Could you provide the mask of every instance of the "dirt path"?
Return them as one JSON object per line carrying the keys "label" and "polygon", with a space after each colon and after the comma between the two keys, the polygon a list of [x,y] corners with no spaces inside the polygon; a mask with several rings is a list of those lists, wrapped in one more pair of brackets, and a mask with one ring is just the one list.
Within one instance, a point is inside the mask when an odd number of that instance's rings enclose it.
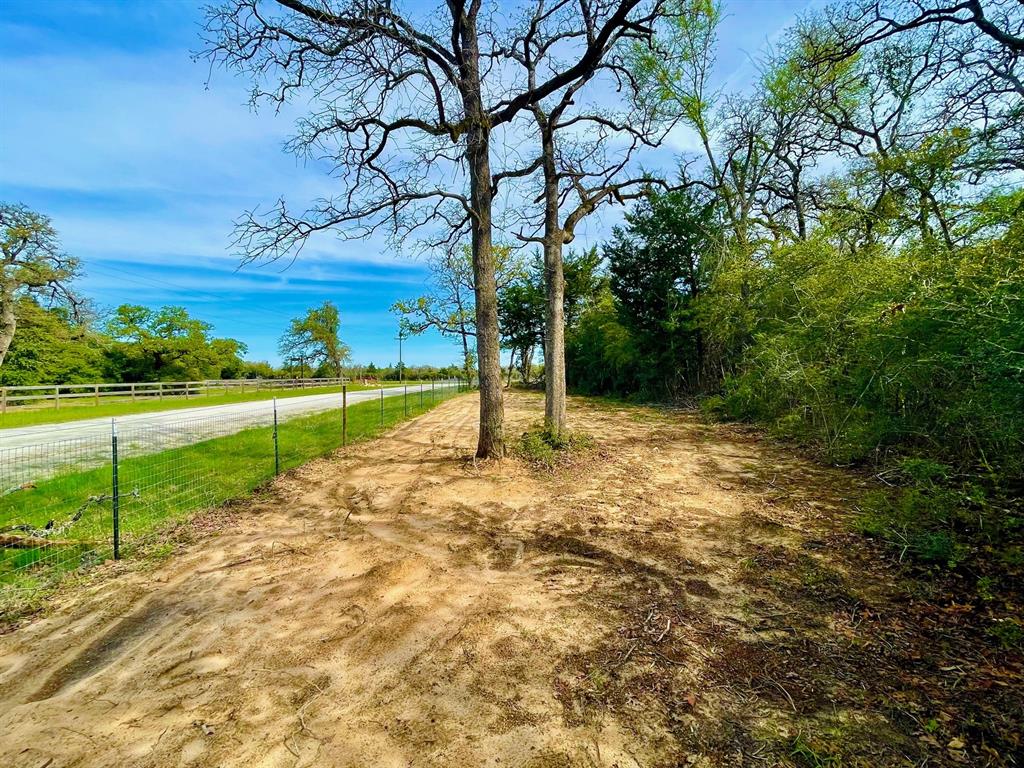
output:
{"label": "dirt path", "polygon": [[[1020,747],[1020,659],[988,649],[955,618],[925,619],[891,574],[855,556],[861,544],[831,522],[843,503],[843,480],[771,451],[735,429],[702,426],[690,416],[575,402],[575,426],[597,437],[597,447],[575,464],[547,474],[514,460],[478,466],[468,459],[475,437],[476,400],[463,396],[381,438],[282,477],[257,499],[203,516],[185,530],[175,555],[151,568],[135,566],[68,591],[50,613],[0,638],[0,766],[433,766],[916,765],[1012,765]],[[535,421],[543,409],[537,397],[510,396],[511,434]]]}

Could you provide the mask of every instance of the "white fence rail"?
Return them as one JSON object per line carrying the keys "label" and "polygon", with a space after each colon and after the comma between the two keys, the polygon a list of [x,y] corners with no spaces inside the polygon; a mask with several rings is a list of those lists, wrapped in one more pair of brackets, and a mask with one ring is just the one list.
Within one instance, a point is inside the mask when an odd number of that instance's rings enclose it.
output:
{"label": "white fence rail", "polygon": [[188,399],[219,393],[240,393],[276,389],[298,389],[339,386],[348,382],[346,378],[295,378],[291,379],[248,379],[130,383],[93,383],[49,385],[13,386],[0,386],[0,413],[5,413],[9,407],[28,406],[48,407],[50,401],[55,408],[60,408],[62,402],[91,399],[97,406],[103,398],[119,398],[123,400],[163,399],[167,397],[181,397]]}

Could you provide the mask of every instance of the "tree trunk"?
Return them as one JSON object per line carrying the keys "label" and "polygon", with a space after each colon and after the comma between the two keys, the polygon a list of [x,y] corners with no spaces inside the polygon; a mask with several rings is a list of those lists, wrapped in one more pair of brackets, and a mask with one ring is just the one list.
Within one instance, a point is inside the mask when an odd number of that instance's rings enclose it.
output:
{"label": "tree trunk", "polygon": [[0,366],[2,366],[13,339],[16,328],[15,303],[13,291],[4,284],[0,289]]}
{"label": "tree trunk", "polygon": [[502,458],[505,453],[503,425],[503,392],[501,378],[495,264],[492,243],[492,181],[489,160],[490,124],[483,107],[479,71],[479,51],[474,14],[462,20],[461,31],[463,60],[460,65],[462,77],[462,94],[465,113],[469,126],[466,136],[466,156],[469,173],[472,211],[472,241],[480,402],[479,438],[476,454],[477,458]]}
{"label": "tree trunk", "polygon": [[564,274],[562,253],[564,237],[558,221],[559,211],[558,181],[555,161],[553,133],[548,129],[542,131],[545,208],[545,219],[543,248],[545,268],[546,307],[544,345],[545,387],[545,429],[553,435],[560,436],[566,428],[566,381],[564,331]]}
{"label": "tree trunk", "polygon": [[[476,454],[478,458],[500,458],[505,454],[503,427],[503,394],[501,382],[498,318],[494,258],[491,239],[490,202],[490,177],[489,164],[485,158],[481,163],[478,157],[477,161],[485,170],[476,174],[483,179],[482,183],[474,182],[473,187],[486,186],[486,207],[481,205],[483,195],[474,194],[474,208],[480,221],[473,228],[474,274],[475,279],[478,373],[480,392],[480,416],[478,445]],[[485,153],[487,144],[485,135],[483,141]],[[479,149],[472,154],[480,154]]]}
{"label": "tree trunk", "polygon": [[530,376],[532,367],[533,347],[523,347],[520,352],[520,374],[523,386],[529,386],[530,382]]}
{"label": "tree trunk", "polygon": [[[469,334],[465,328],[465,324],[460,324],[460,333],[463,351],[463,367],[467,382],[467,386],[472,386],[472,375],[471,358],[469,350],[469,344],[468,340]],[[459,310],[461,314],[462,309],[460,305]]]}
{"label": "tree trunk", "polygon": [[564,279],[562,253],[562,243],[545,243],[544,250],[546,289],[545,348],[545,427],[552,435],[561,436],[567,425],[564,320]]}

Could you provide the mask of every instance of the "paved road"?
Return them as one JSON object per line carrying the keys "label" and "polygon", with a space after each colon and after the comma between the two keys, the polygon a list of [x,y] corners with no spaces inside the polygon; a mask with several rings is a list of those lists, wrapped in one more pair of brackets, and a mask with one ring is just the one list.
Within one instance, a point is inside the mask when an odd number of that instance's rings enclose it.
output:
{"label": "paved road", "polygon": [[[56,424],[0,429],[0,483],[4,488],[40,479],[63,467],[74,465],[84,468],[106,461],[110,456],[111,418],[101,417]],[[138,456],[234,433],[250,427],[270,425],[273,421],[273,402],[265,400],[215,406],[185,408],[117,417],[119,448],[127,456]],[[276,401],[279,421],[341,407],[342,397],[339,393],[282,398]],[[348,404],[380,399],[381,389],[348,392]],[[402,396],[402,387],[384,387],[384,398]],[[409,388],[410,397],[419,390],[419,384]],[[431,389],[424,384],[424,395]],[[437,384],[439,388],[456,384]]]}

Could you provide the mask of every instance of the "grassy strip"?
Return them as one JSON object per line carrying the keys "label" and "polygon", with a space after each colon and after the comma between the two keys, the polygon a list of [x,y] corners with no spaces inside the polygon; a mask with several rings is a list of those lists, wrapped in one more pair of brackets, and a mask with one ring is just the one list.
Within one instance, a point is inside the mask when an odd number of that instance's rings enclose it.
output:
{"label": "grassy strip", "polygon": [[[191,396],[187,399],[183,396],[168,396],[161,400],[148,396],[143,400],[117,400],[94,405],[92,400],[82,399],[60,408],[39,408],[31,407],[20,410],[14,409],[0,416],[0,429],[65,422],[91,418],[109,417],[187,408],[197,408],[238,403],[270,400],[275,397],[279,399],[341,392],[341,386],[299,389],[293,388],[267,389],[244,393],[238,392]],[[380,388],[378,386],[366,386],[356,383],[349,383],[348,392]],[[402,386],[396,382],[385,382],[383,387],[388,388]],[[418,386],[420,382],[407,382],[409,387]]]}
{"label": "grassy strip", "polygon": [[[249,493],[275,475],[273,427],[253,427],[240,432],[149,455],[119,461],[120,522],[123,553],[132,554],[163,523]],[[82,516],[64,531],[50,536],[53,544],[28,549],[0,548],[0,585],[29,589],[48,586],[67,573],[106,559],[112,555],[111,469],[109,464],[89,471],[62,474],[0,499],[0,528],[20,523],[43,529],[51,520],[58,530],[82,508]],[[342,438],[341,409],[280,422],[278,429],[280,471],[291,469],[317,457],[327,455],[340,446]],[[382,401],[361,402],[348,407],[348,444],[371,438],[400,421],[422,413],[456,393],[454,389],[438,390],[431,396],[430,390],[409,392],[408,398],[387,397]]]}

